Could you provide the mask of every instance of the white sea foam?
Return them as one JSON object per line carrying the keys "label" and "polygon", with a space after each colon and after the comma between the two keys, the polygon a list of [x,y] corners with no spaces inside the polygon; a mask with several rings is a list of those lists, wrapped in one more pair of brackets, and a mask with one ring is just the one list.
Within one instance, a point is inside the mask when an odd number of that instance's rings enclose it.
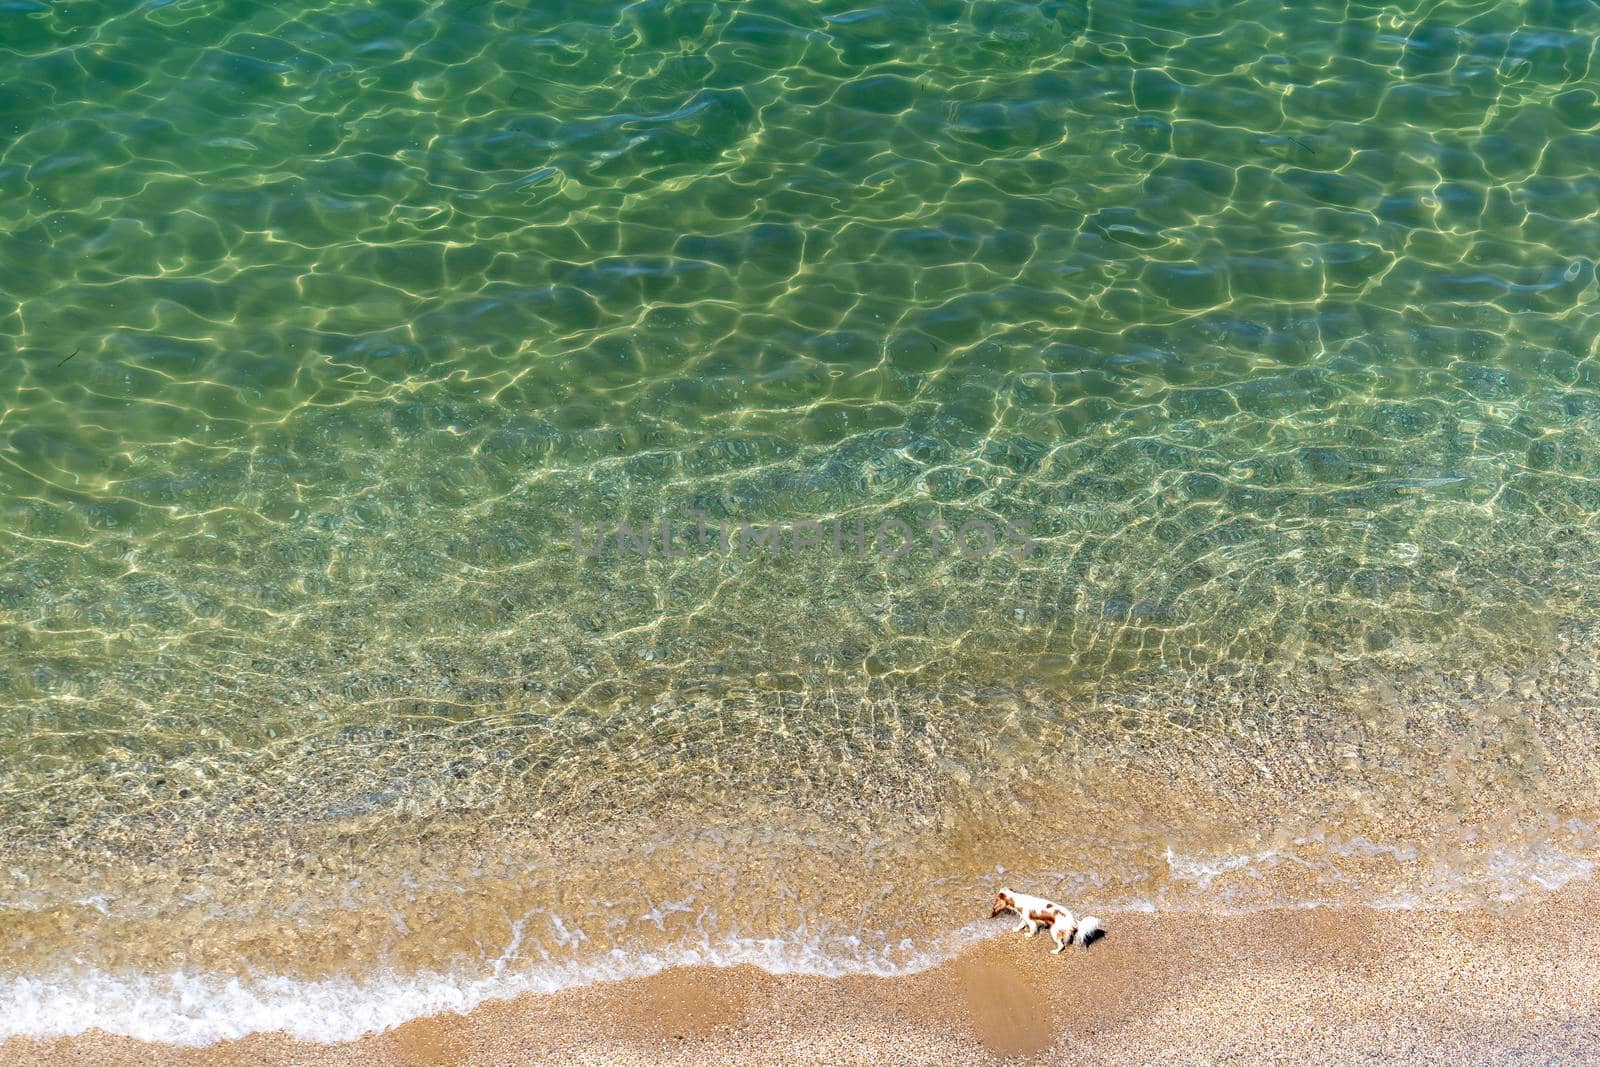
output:
{"label": "white sea foam", "polygon": [[197,1047],[261,1032],[282,1032],[299,1041],[327,1043],[350,1040],[428,1015],[468,1011],[485,1002],[652,974],[679,965],[755,966],[775,974],[862,975],[895,976],[926,970],[1000,931],[993,923],[970,923],[919,947],[907,941],[868,947],[855,938],[835,938],[827,945],[779,939],[735,938],[657,953],[614,952],[586,962],[534,962],[517,956],[520,936],[478,975],[433,973],[311,980],[274,976],[221,976],[184,973],[122,975],[91,969],[47,976],[0,978],[0,1041],[15,1036],[46,1038],[70,1036],[94,1029],[149,1041]]}
{"label": "white sea foam", "polygon": [[1188,883],[1204,893],[1225,877],[1240,875],[1256,879],[1280,865],[1293,865],[1317,872],[1325,885],[1349,889],[1328,897],[1233,906],[1211,896],[1184,905],[1160,893],[1161,910],[1201,910],[1230,914],[1247,913],[1267,907],[1328,907],[1356,904],[1382,909],[1438,908],[1454,910],[1493,900],[1508,902],[1532,893],[1557,891],[1573,881],[1593,877],[1596,863],[1589,857],[1599,846],[1593,825],[1569,824],[1577,854],[1546,843],[1516,843],[1485,849],[1473,859],[1460,854],[1446,860],[1421,854],[1415,846],[1378,843],[1360,836],[1348,841],[1326,840],[1319,836],[1296,839],[1295,846],[1313,844],[1328,856],[1388,860],[1400,868],[1427,869],[1425,882],[1402,889],[1386,889],[1379,885],[1362,886],[1328,858],[1307,858],[1292,850],[1271,848],[1247,854],[1195,855],[1179,853],[1169,847],[1164,858],[1172,881]]}

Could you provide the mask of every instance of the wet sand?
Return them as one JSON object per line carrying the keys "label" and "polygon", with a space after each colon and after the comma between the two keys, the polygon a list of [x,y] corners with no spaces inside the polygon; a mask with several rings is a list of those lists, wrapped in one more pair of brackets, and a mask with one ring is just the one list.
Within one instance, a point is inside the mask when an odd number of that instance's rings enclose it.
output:
{"label": "wet sand", "polygon": [[346,1045],[312,1045],[264,1035],[199,1049],[162,1047],[96,1033],[54,1042],[13,1041],[0,1047],[0,1062],[15,1065],[174,1063],[200,1065],[267,1064],[947,1063],[1304,1062],[1571,1063],[1600,1059],[1600,927],[1593,922],[1600,887],[1586,880],[1538,902],[1452,913],[1341,908],[1273,911],[1250,915],[1140,914],[1107,917],[1110,935],[1089,949],[1051,956],[1047,939],[1005,933],[926,973],[896,978],[776,976],[749,968],[679,968],[646,978],[485,1005],[469,1014],[426,1018]]}

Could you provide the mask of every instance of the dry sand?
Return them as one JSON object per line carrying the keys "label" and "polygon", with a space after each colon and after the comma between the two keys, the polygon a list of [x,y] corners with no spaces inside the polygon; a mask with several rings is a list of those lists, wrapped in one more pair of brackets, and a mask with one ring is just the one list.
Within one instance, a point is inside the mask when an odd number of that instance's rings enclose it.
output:
{"label": "dry sand", "polygon": [[1007,1058],[1045,1063],[1600,1063],[1600,888],[1584,881],[1533,905],[1452,913],[1330,909],[1276,911],[1236,917],[1174,914],[1109,916],[1110,935],[1091,948],[1052,956],[1047,941],[1005,933],[928,972],[894,979],[770,975],[753,969],[684,968],[647,978],[486,1005],[468,1014],[428,1018],[345,1045],[317,1046],[265,1035],[202,1049],[177,1049],[95,1034],[46,1044],[13,1040],[0,1048],[4,1064],[517,1064],[993,1063]]}

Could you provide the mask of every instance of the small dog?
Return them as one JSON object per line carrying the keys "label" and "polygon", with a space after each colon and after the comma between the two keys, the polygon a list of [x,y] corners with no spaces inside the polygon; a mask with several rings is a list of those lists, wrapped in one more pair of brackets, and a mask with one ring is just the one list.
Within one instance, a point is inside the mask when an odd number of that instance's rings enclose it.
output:
{"label": "small dog", "polygon": [[1052,954],[1061,953],[1071,942],[1086,947],[1105,933],[1099,918],[1088,916],[1078,921],[1069,909],[1045,898],[1015,893],[1005,886],[997,892],[990,918],[998,917],[1008,911],[1022,915],[1022,921],[1014,928],[1015,932],[1027,931],[1028,937],[1034,937],[1041,927],[1047,928],[1056,947],[1052,950]]}

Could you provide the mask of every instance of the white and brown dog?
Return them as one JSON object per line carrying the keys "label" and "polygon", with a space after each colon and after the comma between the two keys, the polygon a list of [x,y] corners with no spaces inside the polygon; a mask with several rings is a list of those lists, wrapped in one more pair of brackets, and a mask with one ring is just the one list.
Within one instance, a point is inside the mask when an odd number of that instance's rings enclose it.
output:
{"label": "white and brown dog", "polygon": [[1035,936],[1041,927],[1048,929],[1055,946],[1052,953],[1061,953],[1071,942],[1086,947],[1105,933],[1098,917],[1087,916],[1078,921],[1069,909],[1045,898],[1015,893],[1003,886],[998,892],[994,901],[991,918],[997,917],[1009,911],[1020,915],[1023,919],[1014,929],[1017,933],[1026,930],[1029,937]]}

